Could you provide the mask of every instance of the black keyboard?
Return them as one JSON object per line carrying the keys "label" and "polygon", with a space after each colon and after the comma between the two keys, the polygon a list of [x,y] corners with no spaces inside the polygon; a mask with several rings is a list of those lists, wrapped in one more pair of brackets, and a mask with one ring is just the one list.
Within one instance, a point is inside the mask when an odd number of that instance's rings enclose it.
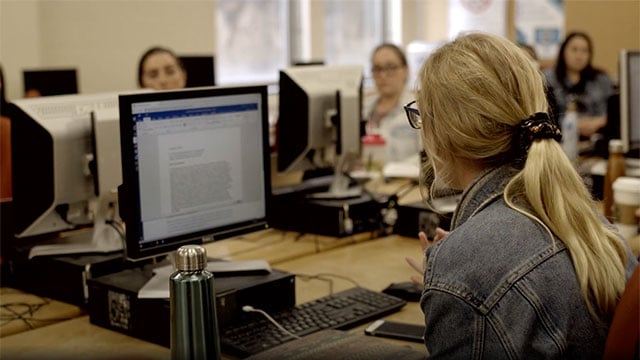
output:
{"label": "black keyboard", "polygon": [[[292,333],[300,337],[325,329],[344,329],[353,327],[399,310],[405,305],[406,301],[383,293],[359,287],[355,287],[350,289],[320,298],[279,312],[269,313],[279,324]],[[232,356],[245,357],[267,350],[281,344],[296,339],[279,329],[262,314],[252,312],[233,326],[223,329],[221,335],[221,344],[223,352]]]}

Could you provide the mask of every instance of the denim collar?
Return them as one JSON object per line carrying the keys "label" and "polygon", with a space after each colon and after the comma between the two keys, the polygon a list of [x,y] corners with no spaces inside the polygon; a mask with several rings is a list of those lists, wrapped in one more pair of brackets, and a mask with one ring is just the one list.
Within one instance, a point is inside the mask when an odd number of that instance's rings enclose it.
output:
{"label": "denim collar", "polygon": [[475,178],[469,186],[464,190],[459,203],[453,215],[451,223],[451,230],[465,222],[478,212],[503,195],[504,189],[509,181],[518,171],[508,164],[503,166],[489,169],[483,172]]}

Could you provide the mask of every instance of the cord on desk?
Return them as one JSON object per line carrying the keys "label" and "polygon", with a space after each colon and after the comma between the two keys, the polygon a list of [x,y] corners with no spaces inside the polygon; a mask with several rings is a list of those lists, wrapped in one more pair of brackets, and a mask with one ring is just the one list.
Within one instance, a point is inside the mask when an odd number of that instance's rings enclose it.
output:
{"label": "cord on desk", "polygon": [[289,331],[280,324],[274,319],[266,312],[264,310],[253,308],[252,306],[246,305],[241,308],[245,312],[256,312],[261,314],[264,316],[281,331],[294,338],[298,339],[302,338],[300,336],[296,335]]}
{"label": "cord on desk", "polygon": [[275,229],[270,229],[268,230],[281,232],[284,235],[274,241],[268,242],[267,243],[265,239],[260,239],[259,245],[257,246],[252,247],[244,249],[240,251],[229,253],[229,256],[236,256],[245,253],[251,252],[256,250],[259,249],[277,244],[285,241],[287,236],[284,236],[287,232]]}
{"label": "cord on desk", "polygon": [[315,275],[299,274],[295,274],[296,277],[300,277],[300,279],[304,281],[315,280],[319,280],[327,282],[329,285],[329,294],[334,294],[333,287],[333,280],[327,277],[333,277],[348,281],[357,287],[361,287],[358,283],[352,279],[348,277],[336,274],[328,273],[321,273]]}
{"label": "cord on desk", "polygon": [[[42,302],[32,304],[24,302],[17,302],[1,304],[0,309],[2,309],[9,312],[11,314],[0,314],[0,320],[2,323],[0,326],[6,325],[17,320],[24,322],[31,330],[35,328],[32,322],[54,322],[70,320],[76,317],[52,318],[37,318],[33,317],[36,312],[45,306],[49,305],[50,303],[49,299],[40,298]],[[21,307],[24,311],[18,311]]]}
{"label": "cord on desk", "polygon": [[419,186],[419,182],[416,180],[412,180],[398,187],[393,193],[393,194],[397,196],[398,199],[400,199],[407,195],[409,193],[415,188]]}

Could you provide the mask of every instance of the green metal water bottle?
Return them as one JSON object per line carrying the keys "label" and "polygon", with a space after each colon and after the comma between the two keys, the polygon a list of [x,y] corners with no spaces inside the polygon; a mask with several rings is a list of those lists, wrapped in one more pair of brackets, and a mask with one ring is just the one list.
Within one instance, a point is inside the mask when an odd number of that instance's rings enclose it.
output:
{"label": "green metal water bottle", "polygon": [[206,250],[202,246],[196,245],[188,245],[178,248],[176,255],[176,271],[170,277],[171,346],[171,356],[173,360],[221,359],[217,318],[215,304],[215,292],[213,279],[213,274],[206,270],[207,262]]}

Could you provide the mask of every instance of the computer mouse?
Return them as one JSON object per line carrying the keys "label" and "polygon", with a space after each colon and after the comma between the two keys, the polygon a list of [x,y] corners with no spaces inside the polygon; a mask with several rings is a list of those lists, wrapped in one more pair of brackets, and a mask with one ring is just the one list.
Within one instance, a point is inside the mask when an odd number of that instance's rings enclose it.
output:
{"label": "computer mouse", "polygon": [[422,293],[422,287],[412,282],[408,281],[406,282],[392,283],[386,288],[382,292],[408,301],[417,302],[420,300]]}

